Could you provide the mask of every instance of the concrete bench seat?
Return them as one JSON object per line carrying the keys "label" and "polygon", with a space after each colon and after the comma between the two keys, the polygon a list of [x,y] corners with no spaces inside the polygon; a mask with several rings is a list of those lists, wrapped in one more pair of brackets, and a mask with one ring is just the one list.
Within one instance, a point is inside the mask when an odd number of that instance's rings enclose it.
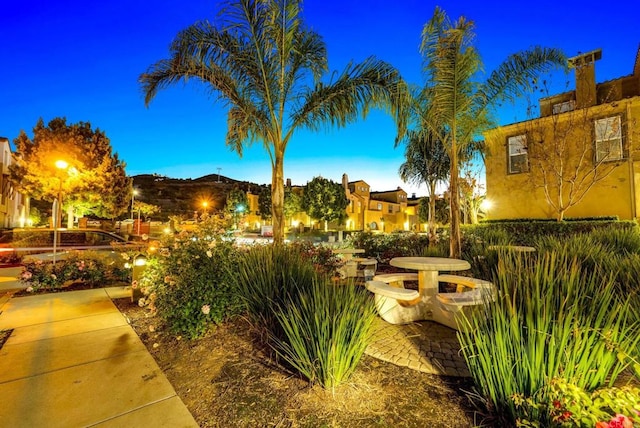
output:
{"label": "concrete bench seat", "polygon": [[[491,282],[480,279],[455,275],[444,274],[438,276],[438,281],[457,285],[457,291],[449,293],[438,293],[436,296],[437,306],[434,310],[433,315],[433,319],[438,322],[451,328],[458,330],[461,328],[459,317],[460,313],[464,312],[465,317],[471,317],[486,303],[493,300],[495,295],[495,288]],[[470,291],[464,291],[465,288],[470,288]]]}
{"label": "concrete bench seat", "polygon": [[381,281],[390,284],[399,284],[401,287],[404,281],[418,281],[418,273],[387,273],[385,274],[378,274],[374,276],[373,281]]}
{"label": "concrete bench seat", "polygon": [[488,281],[480,279],[469,277],[456,275],[445,274],[441,275],[438,275],[438,282],[444,282],[458,285],[456,292],[461,293],[464,287],[473,288],[491,288],[492,284]]}
{"label": "concrete bench seat", "polygon": [[371,281],[367,281],[366,286],[367,289],[375,294],[398,300],[409,301],[417,299],[419,296],[418,290],[414,290],[397,287],[392,286],[385,282],[377,280],[373,280]]}

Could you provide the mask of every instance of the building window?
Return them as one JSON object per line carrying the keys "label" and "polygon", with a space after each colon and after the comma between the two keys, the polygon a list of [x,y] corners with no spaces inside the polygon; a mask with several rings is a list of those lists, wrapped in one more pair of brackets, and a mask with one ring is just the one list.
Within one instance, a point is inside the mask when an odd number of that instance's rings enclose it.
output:
{"label": "building window", "polygon": [[377,206],[377,210],[380,210],[381,212],[382,208],[382,203],[378,203]]}
{"label": "building window", "polygon": [[393,207],[394,206],[390,205],[388,207],[388,213],[391,214],[393,213]]}
{"label": "building window", "polygon": [[552,112],[553,114],[557,114],[575,110],[575,100],[571,100],[565,102],[554,104],[552,108]]}
{"label": "building window", "polygon": [[508,172],[512,174],[528,172],[528,155],[526,143],[526,135],[516,135],[508,138]]}
{"label": "building window", "polygon": [[622,144],[621,116],[615,116],[596,120],[595,121],[595,138],[596,162],[612,161],[623,159]]}

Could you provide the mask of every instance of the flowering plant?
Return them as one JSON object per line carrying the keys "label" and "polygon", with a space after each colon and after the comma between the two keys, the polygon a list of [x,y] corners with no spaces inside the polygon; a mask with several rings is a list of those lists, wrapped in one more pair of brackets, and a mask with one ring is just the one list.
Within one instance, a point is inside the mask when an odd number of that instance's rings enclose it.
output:
{"label": "flowering plant", "polygon": [[217,218],[213,217],[198,225],[195,231],[183,231],[176,235],[168,236],[163,239],[159,250],[148,258],[145,271],[136,286],[145,295],[138,303],[162,318],[172,332],[191,338],[196,338],[206,333],[212,323],[219,323],[239,310],[239,298],[232,288],[232,283],[229,278],[233,271],[231,267],[238,252],[233,243],[224,239],[224,231],[217,222]]}
{"label": "flowering plant", "polygon": [[528,417],[518,420],[518,426],[535,427],[543,425],[532,421],[530,416],[536,413],[543,418],[546,414],[550,419],[549,424],[556,427],[583,426],[591,426],[599,428],[631,428],[640,426],[640,388],[628,386],[600,388],[590,393],[581,388],[562,379],[556,378],[551,381],[548,386],[535,397],[525,399],[517,394],[512,398],[516,406],[520,408]]}
{"label": "flowering plant", "polygon": [[19,277],[20,282],[28,285],[27,291],[35,291],[41,289],[57,289],[71,282],[82,282],[93,287],[124,280],[124,269],[108,256],[95,252],[86,252],[76,252],[68,254],[66,258],[58,260],[55,264],[38,260],[26,262],[23,270]]}
{"label": "flowering plant", "polygon": [[303,258],[311,262],[318,273],[328,274],[330,276],[335,276],[338,274],[338,270],[344,265],[344,261],[329,248],[321,245],[316,245],[311,242],[302,240],[300,241],[292,241],[289,245],[299,251]]}

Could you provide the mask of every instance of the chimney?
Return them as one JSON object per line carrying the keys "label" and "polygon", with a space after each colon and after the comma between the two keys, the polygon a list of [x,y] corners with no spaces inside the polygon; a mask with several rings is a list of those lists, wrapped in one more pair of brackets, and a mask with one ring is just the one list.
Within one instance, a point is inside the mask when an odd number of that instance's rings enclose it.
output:
{"label": "chimney", "polygon": [[597,104],[595,73],[595,61],[601,59],[602,55],[601,49],[597,49],[568,59],[569,67],[575,68],[576,88],[576,108],[584,108],[593,106]]}
{"label": "chimney", "polygon": [[342,185],[345,190],[348,190],[348,176],[345,172],[342,176]]}
{"label": "chimney", "polygon": [[288,178],[286,180],[286,187],[289,188],[291,187],[291,180],[292,179]]}

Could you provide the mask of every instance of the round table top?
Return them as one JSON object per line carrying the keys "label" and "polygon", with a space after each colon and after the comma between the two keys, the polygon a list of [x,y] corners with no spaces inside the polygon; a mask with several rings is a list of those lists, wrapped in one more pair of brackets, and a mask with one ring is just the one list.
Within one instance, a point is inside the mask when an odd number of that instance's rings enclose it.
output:
{"label": "round table top", "polygon": [[471,266],[467,261],[458,259],[433,257],[397,257],[390,260],[390,265],[401,268],[418,270],[421,271],[455,271],[468,270]]}

